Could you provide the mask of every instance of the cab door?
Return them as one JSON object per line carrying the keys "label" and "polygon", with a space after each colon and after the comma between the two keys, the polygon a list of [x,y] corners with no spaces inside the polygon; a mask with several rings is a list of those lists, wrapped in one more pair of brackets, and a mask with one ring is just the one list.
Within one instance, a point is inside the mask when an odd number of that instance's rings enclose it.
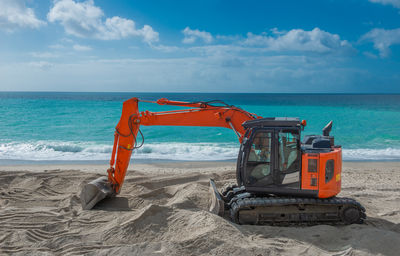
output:
{"label": "cab door", "polygon": [[300,136],[298,130],[284,129],[277,129],[276,132],[277,141],[276,146],[277,154],[275,174],[275,185],[288,188],[293,188],[300,189],[300,181],[301,159],[300,140]]}
{"label": "cab door", "polygon": [[274,165],[275,153],[274,146],[275,148],[274,137],[274,131],[272,130],[256,129],[258,130],[253,130],[253,132],[246,144],[244,159],[244,180],[245,186],[267,186],[273,184],[273,176],[272,174],[275,167]]}

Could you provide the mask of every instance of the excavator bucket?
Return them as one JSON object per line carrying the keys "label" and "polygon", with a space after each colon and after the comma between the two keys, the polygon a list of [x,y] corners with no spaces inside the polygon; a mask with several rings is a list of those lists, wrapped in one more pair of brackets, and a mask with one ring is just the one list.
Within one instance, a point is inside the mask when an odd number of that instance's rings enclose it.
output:
{"label": "excavator bucket", "polygon": [[80,198],[82,206],[82,209],[87,210],[91,209],[100,201],[107,197],[111,197],[115,194],[110,182],[109,182],[107,177],[99,177],[84,186],[81,192]]}
{"label": "excavator bucket", "polygon": [[210,179],[209,194],[210,192],[210,206],[209,210],[210,212],[220,216],[223,216],[225,207],[224,202],[221,196],[221,195],[217,189],[215,183],[213,179]]}

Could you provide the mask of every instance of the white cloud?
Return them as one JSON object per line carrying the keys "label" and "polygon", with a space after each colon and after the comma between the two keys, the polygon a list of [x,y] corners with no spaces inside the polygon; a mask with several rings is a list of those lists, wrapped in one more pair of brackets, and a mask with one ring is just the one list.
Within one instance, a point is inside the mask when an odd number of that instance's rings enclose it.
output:
{"label": "white cloud", "polygon": [[115,16],[111,18],[107,18],[103,22],[104,13],[100,8],[94,5],[94,1],[90,0],[83,2],[76,2],[72,0],[61,0],[55,2],[53,7],[50,10],[47,17],[50,22],[60,22],[64,27],[66,33],[75,36],[85,38],[93,38],[103,40],[117,40],[133,36],[142,37],[145,42],[150,44],[159,40],[159,36],[158,32],[154,31],[152,27],[148,25],[144,25],[142,29],[136,29],[135,22],[132,20]]}
{"label": "white cloud", "polygon": [[312,31],[307,31],[300,29],[294,29],[287,32],[278,32],[275,28],[273,31],[274,36],[270,36],[266,34],[257,35],[250,32],[248,33],[246,38],[243,43],[245,45],[263,47],[273,51],[299,51],[303,52],[305,51],[321,53],[325,53],[343,51],[354,51],[354,49],[347,40],[341,40],[339,35],[330,33],[315,27]]}
{"label": "white cloud", "polygon": [[169,53],[171,52],[175,52],[180,50],[180,48],[175,46],[170,46],[159,44],[157,45],[152,45],[151,48],[155,50],[157,50],[163,52]]}
{"label": "white cloud", "polygon": [[383,4],[384,5],[391,5],[395,7],[396,8],[400,8],[400,0],[369,0],[370,2]]}
{"label": "white cloud", "polygon": [[373,59],[377,59],[378,57],[378,56],[370,52],[366,51],[367,52],[363,52],[363,55],[369,58]]}
{"label": "white cloud", "polygon": [[35,30],[46,23],[42,21],[36,17],[33,9],[26,7],[24,0],[0,0],[0,28],[1,28],[7,31],[12,31],[17,28],[20,27],[35,28]]}
{"label": "white cloud", "polygon": [[390,30],[380,29],[375,28],[370,31],[361,37],[361,40],[369,41],[373,42],[374,46],[375,49],[379,50],[380,56],[383,57],[387,57],[390,53],[390,46],[396,44],[400,44],[400,28]]}
{"label": "white cloud", "polygon": [[52,44],[54,45],[49,45],[49,48],[54,49],[63,49],[66,47],[64,45],[60,44]]}
{"label": "white cloud", "polygon": [[53,64],[45,61],[40,61],[36,62],[32,62],[28,63],[28,66],[41,69],[42,70],[48,70],[54,66]]}
{"label": "white cloud", "polygon": [[244,55],[244,56],[248,53],[255,53],[253,52],[261,53],[265,51],[262,49],[251,47],[240,46],[233,44],[217,44],[219,45],[214,45],[198,46],[187,48],[188,52],[193,52],[191,53],[199,54],[202,56],[222,56],[231,55],[229,56],[238,55]]}
{"label": "white cloud", "polygon": [[55,58],[59,57],[59,55],[49,52],[32,52],[29,54],[33,57],[38,58]]}
{"label": "white cloud", "polygon": [[74,42],[72,39],[68,38],[62,38],[60,41],[60,42],[70,44]]}
{"label": "white cloud", "polygon": [[188,27],[186,27],[182,32],[184,35],[183,43],[190,44],[196,42],[198,38],[199,39],[203,40],[206,43],[210,43],[213,41],[213,37],[212,36],[209,32],[203,31],[201,31],[197,29],[193,30]]}
{"label": "white cloud", "polygon": [[153,49],[166,52],[179,52],[183,56],[247,56],[251,56],[255,54],[260,55],[299,55],[308,56],[321,54],[322,55],[328,54],[341,56],[352,55],[358,51],[346,40],[342,40],[339,35],[330,33],[316,28],[310,31],[305,31],[301,29],[295,29],[288,31],[279,31],[275,28],[270,30],[270,33],[264,33],[257,35],[249,32],[246,37],[235,35],[216,35],[213,39],[213,44],[180,47],[159,45],[159,46],[152,45]]}
{"label": "white cloud", "polygon": [[[247,92],[349,92],[360,91],[359,84],[372,83],[370,79],[368,70],[364,71],[346,67],[333,56],[315,56],[311,57],[297,56],[254,56],[227,58],[223,56],[212,56],[188,58],[130,59],[99,59],[74,61],[70,63],[57,63],[54,67],[51,63],[41,62],[28,65],[21,63],[0,63],[0,73],[4,74],[0,86],[1,90],[17,90],[27,90],[34,88],[38,90],[95,91],[161,91],[168,87],[171,92],[193,91],[224,92],[243,92],[244,84]],[[31,66],[44,69],[49,68],[44,72],[39,72]]]}
{"label": "white cloud", "polygon": [[93,49],[89,46],[87,46],[76,44],[74,46],[73,44],[73,49],[77,51],[89,51]]}
{"label": "white cloud", "polygon": [[283,34],[287,33],[287,31],[283,31],[277,30],[279,29],[275,27],[275,28],[270,29],[271,33],[275,35],[285,35]]}

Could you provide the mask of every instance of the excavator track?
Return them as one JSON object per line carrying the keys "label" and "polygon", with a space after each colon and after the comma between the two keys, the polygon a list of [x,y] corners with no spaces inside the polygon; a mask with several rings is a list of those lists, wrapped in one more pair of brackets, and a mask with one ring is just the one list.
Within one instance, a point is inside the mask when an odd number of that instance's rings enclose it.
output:
{"label": "excavator track", "polygon": [[229,204],[231,219],[236,223],[241,224],[264,225],[275,225],[288,226],[295,225],[340,224],[351,224],[355,223],[360,224],[366,219],[365,209],[361,204],[354,200],[349,198],[341,198],[335,197],[326,199],[308,198],[282,197],[246,197],[240,198],[240,194],[238,199],[233,198]]}

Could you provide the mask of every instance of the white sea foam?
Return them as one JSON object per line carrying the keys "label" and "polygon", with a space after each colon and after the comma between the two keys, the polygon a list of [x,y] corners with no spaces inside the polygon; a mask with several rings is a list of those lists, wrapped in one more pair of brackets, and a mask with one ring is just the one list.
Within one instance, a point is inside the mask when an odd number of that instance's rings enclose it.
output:
{"label": "white sea foam", "polygon": [[384,161],[393,160],[400,160],[400,149],[398,148],[387,148],[385,149],[343,149],[343,160],[364,160],[368,161],[369,160],[373,161],[386,160]]}
{"label": "white sea foam", "polygon": [[[53,160],[72,161],[109,160],[112,150],[112,144],[101,144],[93,142],[73,142],[51,141],[37,141],[33,142],[16,142],[0,143],[0,159],[13,160],[25,160],[44,161]],[[221,160],[236,159],[239,147],[238,143],[182,143],[172,142],[170,143],[146,144],[142,147],[134,151],[134,158],[139,159],[182,160],[202,161],[205,160]],[[387,148],[385,149],[343,149],[343,160],[400,160],[400,148]]]}
{"label": "white sea foam", "polygon": [[[35,142],[22,142],[0,143],[0,159],[27,160],[35,160],[39,161],[52,160],[61,160],[65,161],[82,160],[109,160],[112,150],[112,144],[109,145],[85,142],[71,142],[49,141],[39,141]],[[226,160],[236,158],[238,151],[238,144],[220,143],[160,143],[158,144],[146,144],[142,147],[134,151],[134,157],[138,159],[151,159],[174,160],[191,160],[195,161],[208,160]]]}
{"label": "white sea foam", "polygon": [[36,142],[22,142],[0,143],[0,159],[29,160],[36,160],[40,161],[47,160],[62,160],[66,161],[71,160],[105,160],[109,157],[113,147],[109,145],[101,145],[93,143],[73,142],[47,141],[38,141]]}

